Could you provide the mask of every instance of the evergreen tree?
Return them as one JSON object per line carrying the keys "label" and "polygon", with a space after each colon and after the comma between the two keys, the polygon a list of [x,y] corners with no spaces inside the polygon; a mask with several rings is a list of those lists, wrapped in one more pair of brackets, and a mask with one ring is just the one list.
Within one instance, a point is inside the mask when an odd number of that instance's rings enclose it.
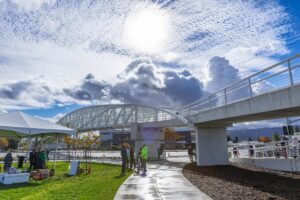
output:
{"label": "evergreen tree", "polygon": [[277,132],[275,132],[272,136],[272,140],[275,141],[280,141],[280,138]]}

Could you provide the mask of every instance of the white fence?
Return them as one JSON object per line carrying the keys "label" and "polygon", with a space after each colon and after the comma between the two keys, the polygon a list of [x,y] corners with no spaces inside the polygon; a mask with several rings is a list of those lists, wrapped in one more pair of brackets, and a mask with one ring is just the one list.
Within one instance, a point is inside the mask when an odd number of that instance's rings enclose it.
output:
{"label": "white fence", "polygon": [[300,140],[298,139],[294,139],[292,140],[288,140],[276,142],[264,143],[258,143],[250,142],[247,144],[243,143],[230,145],[228,150],[229,150],[230,157],[247,158],[299,158],[300,156]]}

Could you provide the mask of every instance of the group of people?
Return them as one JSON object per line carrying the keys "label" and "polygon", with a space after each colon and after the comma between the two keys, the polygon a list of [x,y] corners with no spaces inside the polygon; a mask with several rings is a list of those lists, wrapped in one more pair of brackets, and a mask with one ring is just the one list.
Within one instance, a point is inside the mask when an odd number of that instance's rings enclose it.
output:
{"label": "group of people", "polygon": [[48,153],[49,155],[48,151],[46,152],[43,150],[39,151],[35,151],[35,149],[34,148],[32,152],[30,152],[29,157],[30,166],[29,168],[30,170],[34,169],[32,170],[39,169],[45,169],[46,167],[46,162],[48,159]]}
{"label": "group of people", "polygon": [[147,172],[146,164],[148,157],[148,149],[146,145],[145,144],[141,147],[140,148],[136,155],[135,154],[134,148],[133,145],[122,144],[121,153],[122,163],[121,176],[124,176],[126,171],[126,168],[136,169],[138,174],[139,174],[141,168],[142,169],[144,174]]}

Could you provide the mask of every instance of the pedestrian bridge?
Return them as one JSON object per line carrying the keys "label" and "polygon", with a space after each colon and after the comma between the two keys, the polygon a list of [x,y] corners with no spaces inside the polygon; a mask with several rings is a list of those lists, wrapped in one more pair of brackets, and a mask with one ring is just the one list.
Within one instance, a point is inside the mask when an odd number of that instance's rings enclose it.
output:
{"label": "pedestrian bridge", "polygon": [[209,95],[183,107],[179,113],[190,119],[190,121],[198,126],[212,126],[229,125],[233,123],[263,120],[296,116],[300,116],[300,54],[299,54],[267,68],[250,76]]}
{"label": "pedestrian bridge", "polygon": [[300,54],[294,56],[267,68],[211,94],[204,98],[185,106],[180,110],[180,114],[189,119],[190,123],[193,123],[196,128],[196,136],[198,159],[198,165],[223,165],[228,164],[228,160],[227,137],[226,128],[234,123],[243,122],[263,120],[296,116],[300,116]]}
{"label": "pedestrian bridge", "polygon": [[99,130],[131,127],[131,139],[136,140],[136,148],[146,142],[150,147],[150,154],[155,155],[161,140],[163,140],[163,134],[160,128],[163,127],[192,125],[196,128],[197,165],[224,165],[228,164],[228,158],[227,135],[226,129],[234,123],[263,120],[287,117],[300,115],[300,54],[296,55],[269,67],[222,89],[183,107],[179,111],[179,113],[156,107],[144,105],[127,104],[109,105],[101,105],[82,108],[69,113],[58,122],[59,124],[84,132],[92,130]]}
{"label": "pedestrian bridge", "polygon": [[140,128],[143,127],[158,127],[181,126],[187,126],[187,120],[177,114],[167,110],[160,108],[151,106],[130,104],[109,104],[107,105],[100,105],[81,108],[70,113],[65,116],[58,121],[58,124],[66,126],[70,128],[75,129],[80,132],[85,132],[89,131],[98,130],[125,128],[131,128],[133,125],[138,124]]}
{"label": "pedestrian bridge", "polygon": [[112,104],[110,105],[100,105],[81,108],[70,113],[65,116],[58,121],[58,124],[63,125],[70,128],[75,129],[79,132],[84,132],[98,130],[107,130],[129,128],[131,133],[131,140],[135,140],[135,145],[136,153],[143,144],[147,144],[149,152],[149,158],[153,159],[157,158],[157,148],[160,147],[160,141],[164,140],[164,134],[161,128],[166,127],[183,126],[187,126],[188,121],[184,118],[173,112],[160,108],[151,106],[130,104]]}

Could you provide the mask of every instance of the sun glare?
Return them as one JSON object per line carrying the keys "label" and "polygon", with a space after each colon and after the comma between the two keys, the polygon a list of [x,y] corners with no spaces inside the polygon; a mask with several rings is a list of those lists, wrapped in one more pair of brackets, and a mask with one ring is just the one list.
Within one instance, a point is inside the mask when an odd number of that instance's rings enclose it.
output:
{"label": "sun glare", "polygon": [[140,51],[146,53],[155,53],[162,52],[168,38],[169,22],[169,18],[167,13],[161,10],[152,8],[142,10],[135,12],[128,16],[125,22],[124,27],[124,39],[126,44],[131,48],[135,50]]}

